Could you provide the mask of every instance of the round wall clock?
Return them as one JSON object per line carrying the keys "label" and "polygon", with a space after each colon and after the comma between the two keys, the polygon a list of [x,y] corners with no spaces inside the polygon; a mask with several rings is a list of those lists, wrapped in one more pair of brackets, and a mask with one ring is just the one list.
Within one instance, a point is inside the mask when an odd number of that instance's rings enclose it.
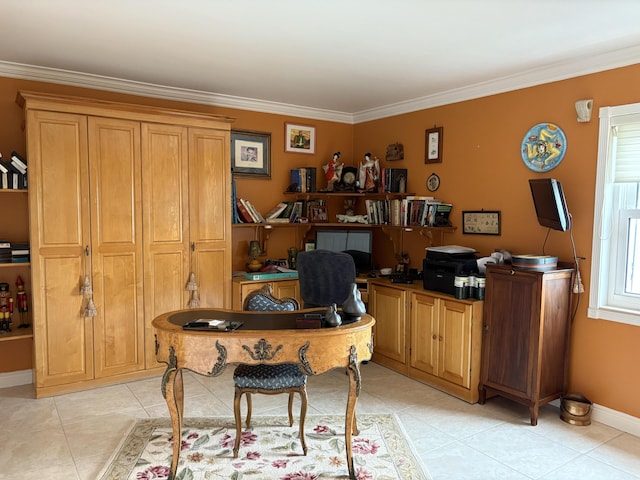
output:
{"label": "round wall clock", "polygon": [[532,170],[538,172],[545,172],[557,167],[564,157],[567,149],[567,140],[565,135],[561,128],[554,124],[550,123],[541,123],[531,128],[525,135],[522,141],[521,148],[521,157],[526,166]]}
{"label": "round wall clock", "polygon": [[439,188],[440,184],[440,179],[438,175],[434,173],[433,173],[427,178],[426,182],[426,186],[429,191],[433,192],[437,190]]}

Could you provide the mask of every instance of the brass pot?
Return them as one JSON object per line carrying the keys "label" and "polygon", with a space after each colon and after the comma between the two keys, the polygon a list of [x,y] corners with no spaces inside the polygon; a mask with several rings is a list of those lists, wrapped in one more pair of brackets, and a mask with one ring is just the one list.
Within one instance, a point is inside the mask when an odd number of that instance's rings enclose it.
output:
{"label": "brass pot", "polygon": [[560,416],[562,420],[568,423],[579,426],[585,426],[590,425],[591,421],[592,402],[581,394],[577,393],[564,395],[561,399],[561,412]]}

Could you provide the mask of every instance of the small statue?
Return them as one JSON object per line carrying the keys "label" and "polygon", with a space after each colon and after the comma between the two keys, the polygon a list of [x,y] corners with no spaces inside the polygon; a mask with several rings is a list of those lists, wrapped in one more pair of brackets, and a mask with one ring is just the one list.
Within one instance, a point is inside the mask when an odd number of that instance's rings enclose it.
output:
{"label": "small statue", "polygon": [[327,181],[327,191],[333,191],[335,183],[340,181],[342,170],[344,164],[338,161],[340,157],[340,152],[335,152],[331,161],[322,167],[325,173],[325,177]]}
{"label": "small statue", "polygon": [[341,325],[342,321],[340,316],[337,311],[337,306],[335,303],[330,305],[327,309],[325,313],[325,322],[327,326],[332,327],[336,327]]}
{"label": "small statue", "polygon": [[380,179],[380,169],[378,157],[371,158],[371,153],[365,153],[365,164],[360,163],[359,172],[359,179],[360,191],[365,192],[377,192]]}

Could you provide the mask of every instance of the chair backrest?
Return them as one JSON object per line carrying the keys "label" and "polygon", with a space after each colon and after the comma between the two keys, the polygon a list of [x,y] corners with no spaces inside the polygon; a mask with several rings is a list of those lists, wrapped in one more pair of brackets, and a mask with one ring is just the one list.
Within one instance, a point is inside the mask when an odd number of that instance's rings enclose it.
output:
{"label": "chair backrest", "polygon": [[274,297],[272,287],[270,284],[266,284],[261,288],[251,292],[247,295],[243,303],[243,310],[252,311],[291,311],[300,309],[300,304],[295,298],[287,297],[280,299]]}
{"label": "chair backrest", "polygon": [[297,256],[297,267],[300,286],[300,294],[305,308],[328,306],[335,303],[339,308],[350,294],[352,285],[356,278],[356,269],[354,260],[349,254],[318,249],[310,251],[300,252]]}

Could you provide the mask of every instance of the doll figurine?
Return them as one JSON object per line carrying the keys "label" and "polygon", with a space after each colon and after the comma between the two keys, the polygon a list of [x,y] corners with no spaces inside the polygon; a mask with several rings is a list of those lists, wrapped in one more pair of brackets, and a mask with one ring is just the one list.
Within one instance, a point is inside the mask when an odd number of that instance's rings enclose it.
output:
{"label": "doll figurine", "polygon": [[377,192],[380,178],[380,170],[379,161],[376,156],[373,160],[371,157],[371,153],[365,153],[365,164],[360,163],[359,174],[359,182],[361,191],[366,192]]}
{"label": "doll figurine", "polygon": [[325,177],[327,181],[327,191],[333,191],[335,183],[340,181],[341,174],[344,163],[339,163],[340,152],[335,152],[331,161],[322,167],[325,173]]}

